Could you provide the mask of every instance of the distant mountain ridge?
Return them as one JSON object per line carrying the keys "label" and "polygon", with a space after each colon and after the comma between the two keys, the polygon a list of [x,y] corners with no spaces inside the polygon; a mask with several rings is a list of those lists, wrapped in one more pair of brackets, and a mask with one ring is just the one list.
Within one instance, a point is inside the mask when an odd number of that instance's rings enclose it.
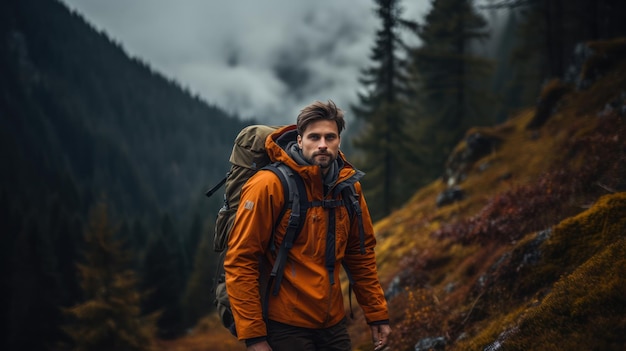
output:
{"label": "distant mountain ridge", "polygon": [[[0,308],[7,327],[0,330],[0,350],[44,350],[67,336],[58,328],[65,322],[60,308],[73,305],[83,298],[75,265],[83,260],[84,232],[89,212],[100,201],[106,201],[119,236],[132,253],[134,269],[138,270],[147,289],[159,283],[145,278],[150,276],[163,281],[168,273],[176,279],[167,298],[156,302],[154,307],[178,312],[178,299],[185,291],[186,280],[193,267],[193,257],[200,242],[210,238],[206,225],[219,208],[219,196],[207,200],[203,192],[220,179],[228,169],[228,159],[236,133],[250,121],[243,121],[201,100],[137,59],[129,58],[123,49],[57,0],[8,0],[0,2],[0,146],[3,164],[0,173],[0,270]],[[164,268],[177,267],[168,271],[145,262],[146,255],[167,263]],[[149,276],[145,266],[157,272]]]}
{"label": "distant mountain ridge", "polygon": [[[80,190],[98,197],[103,191],[121,212],[138,213],[155,208],[180,214],[185,212],[206,186],[223,174],[227,167],[225,155],[229,153],[234,135],[245,123],[217,107],[209,105],[136,59],[129,58],[120,46],[92,27],[79,15],[71,12],[59,1],[42,1],[24,0],[4,2],[2,6],[2,99],[0,111],[3,124],[8,127],[3,149],[20,148],[24,159],[34,159],[36,154],[45,159],[32,166],[38,168],[62,169],[76,181]],[[22,160],[13,159],[13,170],[20,172]]]}

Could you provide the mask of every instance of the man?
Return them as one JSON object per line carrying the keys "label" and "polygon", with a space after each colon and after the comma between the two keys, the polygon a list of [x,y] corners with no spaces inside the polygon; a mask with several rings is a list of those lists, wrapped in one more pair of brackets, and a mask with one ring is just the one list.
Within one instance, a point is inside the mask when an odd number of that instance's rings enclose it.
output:
{"label": "man", "polygon": [[[261,270],[274,264],[276,251],[268,249],[271,244],[278,248],[285,234],[289,215],[284,215],[274,234],[272,233],[285,205],[283,187],[279,179],[273,172],[259,171],[242,187],[241,202],[229,239],[225,258],[226,284],[235,321],[238,338],[245,341],[248,350],[298,351],[329,350],[351,350],[351,342],[347,331],[345,311],[339,278],[340,265],[343,260],[353,278],[355,295],[371,328],[375,350],[382,350],[387,344],[390,328],[386,301],[378,279],[374,249],[376,241],[369,212],[358,181],[362,174],[350,165],[340,151],[340,134],[345,125],[342,111],[331,101],[324,103],[317,101],[302,110],[297,119],[297,125],[280,128],[266,139],[266,150],[272,161],[284,163],[300,175],[305,184],[309,201],[333,200],[333,189],[343,182],[354,182],[363,217],[364,241],[359,228],[359,224],[343,205],[333,208],[314,206],[309,208],[301,230],[289,252],[280,289],[277,295],[270,293],[269,298],[262,299],[266,289],[258,287],[264,280]],[[266,320],[263,315],[262,301],[268,301]]]}

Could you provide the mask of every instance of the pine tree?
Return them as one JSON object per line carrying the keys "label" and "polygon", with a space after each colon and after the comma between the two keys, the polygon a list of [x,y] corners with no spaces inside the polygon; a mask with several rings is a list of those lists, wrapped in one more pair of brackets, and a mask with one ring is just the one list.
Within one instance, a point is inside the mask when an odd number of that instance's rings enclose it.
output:
{"label": "pine tree", "polygon": [[162,216],[160,235],[153,237],[146,250],[142,271],[142,290],[147,291],[148,295],[143,304],[143,310],[148,313],[161,312],[157,323],[159,336],[165,338],[173,338],[183,333],[182,313],[180,301],[185,288],[186,274],[184,267],[180,242],[173,223],[170,216],[166,214]]}
{"label": "pine tree", "polygon": [[366,92],[359,94],[359,104],[352,106],[353,113],[364,123],[362,133],[354,138],[354,146],[361,151],[361,162],[357,161],[358,166],[369,175],[362,183],[367,197],[375,198],[380,201],[370,202],[371,215],[376,219],[388,214],[406,198],[407,191],[406,186],[411,173],[411,144],[410,135],[406,134],[407,116],[407,97],[409,86],[406,70],[406,62],[402,54],[406,47],[400,36],[400,29],[405,28],[414,28],[415,24],[401,18],[402,10],[398,0],[376,0],[376,14],[382,22],[382,27],[377,31],[375,43],[371,53],[372,66],[362,70],[360,80]]}
{"label": "pine tree", "polygon": [[137,280],[135,272],[128,268],[130,258],[129,253],[122,250],[122,243],[114,237],[116,231],[109,221],[106,204],[101,203],[92,211],[85,234],[84,263],[77,264],[80,275],[81,286],[85,301],[64,310],[75,321],[64,327],[74,344],[72,349],[77,351],[112,350],[153,350],[153,339],[155,328],[155,316],[142,317],[140,307],[141,296],[137,288]]}
{"label": "pine tree", "polygon": [[491,99],[488,90],[491,66],[487,60],[473,54],[470,47],[474,41],[487,38],[486,20],[474,10],[471,0],[433,0],[431,9],[425,18],[425,22],[418,30],[418,35],[422,42],[421,46],[412,52],[413,65],[412,71],[419,75],[418,96],[423,110],[424,118],[429,120],[421,123],[429,129],[413,130],[420,140],[420,147],[430,151],[425,153],[431,155],[431,160],[439,160],[440,166],[468,127],[475,125],[488,124],[491,120],[486,108]]}
{"label": "pine tree", "polygon": [[194,268],[186,287],[184,297],[182,301],[185,323],[187,325],[193,325],[202,317],[208,314],[215,309],[214,300],[215,302],[215,295],[211,293],[214,288],[218,262],[216,262],[218,255],[213,252],[212,245],[212,236],[207,235],[203,235],[197,248],[195,255]]}

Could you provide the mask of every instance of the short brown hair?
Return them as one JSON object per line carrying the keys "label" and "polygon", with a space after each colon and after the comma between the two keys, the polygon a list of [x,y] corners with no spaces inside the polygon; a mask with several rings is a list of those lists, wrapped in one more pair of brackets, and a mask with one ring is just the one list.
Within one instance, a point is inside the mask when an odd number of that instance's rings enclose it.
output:
{"label": "short brown hair", "polygon": [[302,109],[297,118],[297,130],[299,135],[303,135],[308,125],[315,121],[326,120],[335,121],[337,125],[339,135],[345,127],[344,112],[339,108],[336,105],[331,99],[326,103],[316,101]]}

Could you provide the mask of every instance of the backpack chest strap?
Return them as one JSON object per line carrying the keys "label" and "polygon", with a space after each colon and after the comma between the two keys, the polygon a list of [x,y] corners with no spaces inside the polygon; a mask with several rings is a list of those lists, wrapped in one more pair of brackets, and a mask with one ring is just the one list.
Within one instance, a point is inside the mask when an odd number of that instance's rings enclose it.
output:
{"label": "backpack chest strap", "polygon": [[334,208],[338,207],[345,206],[346,202],[342,199],[325,199],[327,200],[315,201],[309,202],[309,207],[321,207],[327,209]]}
{"label": "backpack chest strap", "polygon": [[[336,215],[335,208],[345,206],[351,217],[355,217],[358,222],[359,235],[360,239],[361,253],[365,255],[362,215],[354,184],[363,175],[359,170],[356,175],[351,177],[351,181],[342,182],[335,190],[334,195],[337,196],[341,193],[343,195],[341,199],[331,199],[312,201],[308,201],[306,194],[306,187],[301,177],[287,166],[277,162],[263,168],[271,171],[278,176],[283,186],[285,198],[285,204],[278,218],[274,228],[278,225],[287,208],[291,208],[287,230],[279,248],[276,259],[270,275],[270,282],[268,286],[268,292],[273,285],[273,295],[278,295],[285,268],[288,252],[292,247],[303,226],[308,209],[314,207],[321,207],[329,211],[329,219],[326,237],[325,265],[329,272],[331,284],[334,284],[334,266],[336,261],[335,252],[336,245],[335,240]],[[270,249],[274,251],[274,234],[270,240]]]}

